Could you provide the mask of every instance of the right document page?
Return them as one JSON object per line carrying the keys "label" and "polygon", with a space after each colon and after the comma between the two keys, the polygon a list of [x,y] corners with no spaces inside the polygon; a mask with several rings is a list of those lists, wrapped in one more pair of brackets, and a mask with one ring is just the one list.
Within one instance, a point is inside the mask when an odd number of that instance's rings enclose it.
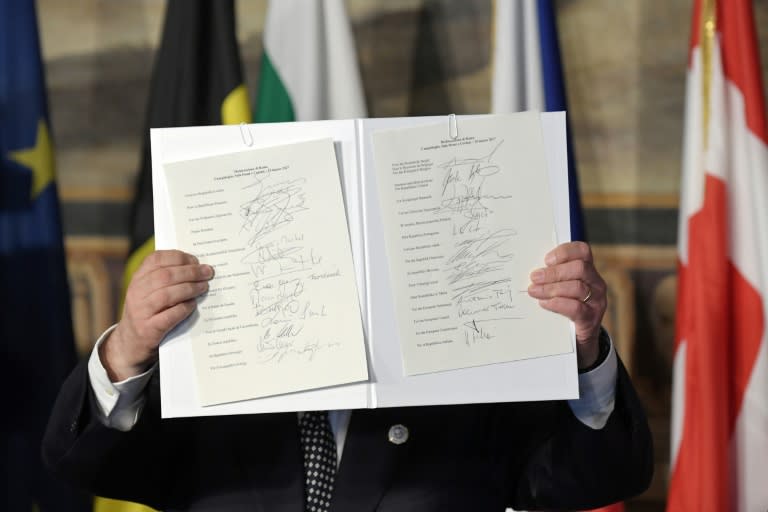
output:
{"label": "right document page", "polygon": [[563,317],[544,310],[527,293],[530,271],[543,265],[543,256],[557,243],[540,114],[534,112],[504,116],[485,116],[473,119],[461,118],[457,125],[442,122],[428,125],[372,132],[373,158],[404,374],[413,375],[568,353],[572,351],[570,323]]}

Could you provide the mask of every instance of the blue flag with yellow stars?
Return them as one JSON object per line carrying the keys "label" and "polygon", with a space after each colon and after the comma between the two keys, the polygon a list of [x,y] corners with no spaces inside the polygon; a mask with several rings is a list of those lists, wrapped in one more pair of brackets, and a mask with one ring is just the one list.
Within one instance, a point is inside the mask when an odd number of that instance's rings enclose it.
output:
{"label": "blue flag with yellow stars", "polygon": [[0,390],[3,426],[5,497],[3,510],[32,512],[88,510],[88,501],[63,484],[56,481],[43,467],[40,454],[41,438],[58,388],[76,361],[57,192],[54,179],[54,160],[34,0],[0,0],[0,319],[0,345],[2,352]]}

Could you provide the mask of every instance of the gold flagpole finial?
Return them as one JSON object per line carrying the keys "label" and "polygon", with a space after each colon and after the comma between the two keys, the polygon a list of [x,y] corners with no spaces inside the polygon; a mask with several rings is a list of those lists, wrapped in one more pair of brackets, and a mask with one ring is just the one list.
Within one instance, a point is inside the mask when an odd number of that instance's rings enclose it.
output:
{"label": "gold flagpole finial", "polygon": [[715,44],[716,30],[716,0],[702,0],[702,8],[700,21],[701,39],[702,67],[702,97],[703,145],[704,149],[708,149],[709,120],[710,116],[710,103],[712,72],[712,61]]}

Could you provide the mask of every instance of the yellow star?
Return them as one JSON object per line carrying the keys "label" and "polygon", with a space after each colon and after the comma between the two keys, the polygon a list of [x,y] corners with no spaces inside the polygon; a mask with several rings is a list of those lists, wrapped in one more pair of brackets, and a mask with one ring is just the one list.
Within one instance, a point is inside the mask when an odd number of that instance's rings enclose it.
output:
{"label": "yellow star", "polygon": [[11,152],[10,157],[20,164],[30,169],[32,173],[32,178],[31,199],[34,200],[48,184],[52,182],[54,178],[54,167],[53,154],[51,142],[45,120],[41,119],[38,122],[35,146],[31,148]]}

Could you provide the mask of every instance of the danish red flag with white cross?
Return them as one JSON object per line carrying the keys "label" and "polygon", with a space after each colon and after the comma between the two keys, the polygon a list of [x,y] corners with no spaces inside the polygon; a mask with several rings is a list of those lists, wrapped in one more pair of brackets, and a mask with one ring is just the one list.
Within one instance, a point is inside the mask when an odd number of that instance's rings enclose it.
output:
{"label": "danish red flag with white cross", "polygon": [[688,68],[679,233],[679,274],[674,369],[671,474],[667,512],[708,511],[768,511],[768,350],[766,320],[768,316],[768,132],[751,0],[695,0]]}

